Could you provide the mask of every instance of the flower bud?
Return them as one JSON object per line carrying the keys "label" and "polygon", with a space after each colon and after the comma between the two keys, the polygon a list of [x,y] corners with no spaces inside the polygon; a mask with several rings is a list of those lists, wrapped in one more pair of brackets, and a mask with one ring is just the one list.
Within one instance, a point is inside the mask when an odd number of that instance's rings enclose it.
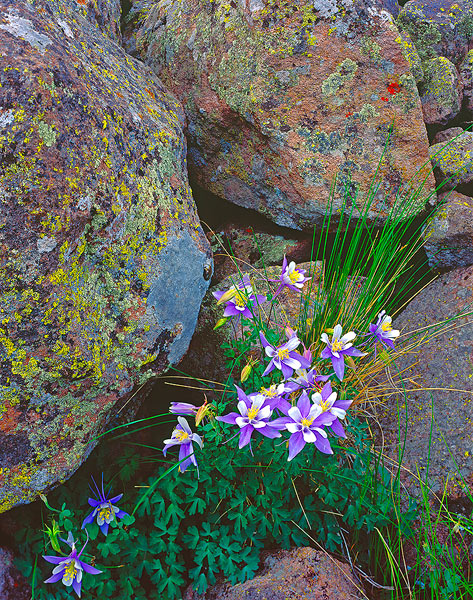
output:
{"label": "flower bud", "polygon": [[327,328],[323,331],[326,333],[330,335],[333,335],[334,331],[334,329],[332,328]]}
{"label": "flower bud", "polygon": [[352,369],[356,369],[356,366],[354,361],[352,357],[350,356],[345,356],[345,359],[348,366]]}
{"label": "flower bud", "polygon": [[217,305],[221,304],[230,300],[236,295],[236,291],[237,291],[234,286],[224,293],[221,297],[217,302]]}
{"label": "flower bud", "polygon": [[228,321],[229,317],[224,317],[220,319],[219,319],[213,329],[214,330],[218,329],[219,328],[225,324]]}
{"label": "flower bud", "polygon": [[195,419],[196,426],[198,426],[205,416],[209,413],[212,408],[214,408],[212,404],[208,404],[207,399],[205,396],[205,400],[202,406],[200,406],[196,414]]}
{"label": "flower bud", "polygon": [[251,372],[253,367],[258,361],[252,358],[250,358],[248,362],[243,368],[241,372],[240,379],[242,383],[246,381],[248,378]]}

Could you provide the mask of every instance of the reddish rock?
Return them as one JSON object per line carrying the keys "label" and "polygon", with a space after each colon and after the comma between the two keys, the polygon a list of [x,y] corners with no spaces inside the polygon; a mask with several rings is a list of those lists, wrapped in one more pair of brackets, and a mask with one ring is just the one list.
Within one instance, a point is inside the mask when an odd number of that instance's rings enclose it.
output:
{"label": "reddish rock", "polygon": [[[413,493],[419,493],[419,486],[416,480],[417,472],[425,480],[428,470],[428,481],[434,493],[442,495],[448,479],[448,494],[464,495],[460,475],[470,482],[470,494],[473,490],[473,430],[471,425],[473,420],[473,328],[471,315],[454,322],[448,331],[434,337],[435,329],[426,332],[430,338],[419,350],[417,354],[409,353],[397,360],[395,369],[391,369],[391,374],[398,389],[405,387],[407,394],[391,395],[378,404],[379,410],[378,418],[383,434],[384,445],[383,450],[393,461],[398,462],[399,440],[398,426],[400,426],[400,439],[406,441],[402,462],[401,478]],[[412,331],[450,319],[461,312],[470,311],[473,300],[473,266],[452,271],[436,280],[419,294],[396,319],[396,327],[400,329],[403,337]],[[402,372],[403,384],[396,375],[396,372]],[[401,336],[398,346],[403,341]]]}
{"label": "reddish rock", "polygon": [[96,444],[95,438],[139,386],[178,361],[186,351],[212,271],[209,246],[199,224],[185,169],[184,115],[177,100],[165,90],[151,70],[129,56],[95,25],[58,1],[0,0],[0,191],[0,465],[0,512],[32,499],[76,470]]}
{"label": "reddish rock", "polygon": [[449,194],[439,194],[439,200],[443,205],[424,233],[425,241],[424,248],[427,254],[430,266],[442,269],[449,269],[473,265],[473,199],[454,191]]}
{"label": "reddish rock", "polygon": [[[280,225],[309,230],[323,221],[334,176],[339,175],[334,191],[335,207],[339,207],[347,186],[351,193],[359,186],[358,204],[363,201],[386,143],[391,124],[395,123],[388,150],[379,172],[381,183],[368,218],[384,218],[395,199],[397,190],[406,191],[415,182],[426,176],[425,195],[433,188],[433,178],[428,175],[430,167],[417,174],[427,159],[427,140],[417,88],[396,26],[367,0],[318,1],[266,0],[235,2],[190,0],[184,7],[179,3],[140,3],[139,15],[127,30],[128,47],[149,64],[183,103],[188,118],[189,164],[190,174],[200,186],[237,204],[258,210]],[[413,213],[425,205],[420,198]]]}
{"label": "reddish rock", "polygon": [[186,592],[183,600],[288,600],[325,600],[329,597],[338,600],[359,600],[368,598],[348,566],[333,558],[327,553],[308,547],[277,551],[268,555],[265,559],[259,575],[249,581],[231,586],[227,584],[222,584],[211,587],[203,594],[198,594],[189,587]]}
{"label": "reddish rock", "polygon": [[470,50],[467,54],[464,60],[459,67],[460,75],[462,79],[464,86],[464,90],[465,106],[466,110],[470,112],[470,117],[473,116],[473,50]]}

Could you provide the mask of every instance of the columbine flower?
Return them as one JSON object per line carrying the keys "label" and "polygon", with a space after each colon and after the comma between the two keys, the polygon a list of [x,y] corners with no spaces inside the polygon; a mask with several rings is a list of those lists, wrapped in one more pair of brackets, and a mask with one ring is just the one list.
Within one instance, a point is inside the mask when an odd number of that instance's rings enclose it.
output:
{"label": "columbine flower", "polygon": [[185,417],[178,416],[178,426],[173,430],[171,438],[164,440],[163,454],[166,456],[167,450],[174,445],[180,445],[179,460],[184,460],[179,466],[179,471],[184,472],[190,464],[194,464],[198,468],[197,462],[195,458],[192,442],[196,442],[202,448],[203,443],[201,437],[197,434],[192,432]]}
{"label": "columbine flower", "polygon": [[240,316],[251,319],[254,318],[250,309],[256,304],[261,304],[267,297],[255,294],[250,281],[249,277],[246,273],[240,282],[235,286],[231,286],[226,292],[218,291],[212,292],[213,296],[217,299],[217,304],[225,302],[226,306],[224,312],[224,317]]}
{"label": "columbine flower", "polygon": [[255,429],[264,436],[270,438],[276,438],[281,436],[278,430],[278,427],[274,427],[273,423],[268,423],[268,420],[271,416],[274,408],[280,399],[276,397],[272,400],[269,400],[260,394],[254,393],[247,396],[238,386],[236,386],[239,401],[237,405],[240,414],[233,412],[223,416],[217,417],[217,420],[228,423],[237,425],[240,429],[239,449],[250,443],[251,437]]}
{"label": "columbine flower", "polygon": [[282,271],[279,279],[273,280],[269,280],[275,282],[281,282],[274,296],[274,298],[286,287],[292,290],[300,292],[302,289],[305,282],[311,279],[310,277],[305,277],[306,270],[296,268],[295,262],[291,261],[288,266],[288,263],[285,255],[284,257],[282,267]]}
{"label": "columbine flower", "polygon": [[321,358],[330,358],[336,374],[340,381],[342,381],[344,376],[344,370],[345,366],[344,359],[345,356],[364,356],[364,353],[353,347],[351,341],[355,340],[356,334],[352,331],[342,336],[342,328],[340,324],[337,324],[334,329],[331,342],[326,333],[322,333],[321,340],[328,345],[321,353]]}
{"label": "columbine flower", "polygon": [[169,410],[170,413],[180,415],[194,415],[198,413],[199,407],[189,403],[175,402],[171,402]]}
{"label": "columbine flower", "polygon": [[311,403],[305,390],[299,398],[297,405],[289,408],[287,412],[288,416],[279,418],[273,421],[274,426],[284,426],[291,434],[289,441],[289,453],[288,460],[290,461],[302,450],[306,443],[314,443],[317,448],[322,452],[328,454],[333,453],[327,438],[327,434],[323,427],[330,424],[334,421],[335,417],[327,412],[323,412],[320,406]]}
{"label": "columbine flower", "polygon": [[92,490],[94,494],[96,493],[98,499],[89,498],[87,503],[95,509],[83,520],[82,529],[88,524],[92,523],[96,516],[97,518],[97,523],[105,537],[108,533],[109,524],[114,520],[129,515],[124,511],[123,511],[113,504],[122,498],[123,494],[120,494],[111,498],[107,497],[111,493],[105,494],[102,474],[102,480],[101,491],[93,479],[96,491]]}
{"label": "columbine flower", "polygon": [[384,345],[394,349],[394,345],[393,340],[399,336],[400,334],[399,330],[392,329],[392,318],[383,310],[378,314],[378,318],[376,324],[370,324],[369,329],[370,333],[380,342]]}
{"label": "columbine flower", "polygon": [[70,531],[66,540],[59,538],[64,542],[68,544],[71,548],[71,552],[66,558],[58,556],[42,556],[46,561],[56,565],[53,570],[53,575],[44,582],[47,583],[54,583],[62,579],[62,583],[67,587],[71,586],[79,597],[81,596],[81,584],[83,572],[84,571],[90,574],[98,574],[103,572],[79,559],[87,544],[88,539],[78,554],[73,537]]}
{"label": "columbine flower", "polygon": [[322,383],[327,381],[330,377],[327,375],[319,375],[314,367],[308,371],[305,369],[300,369],[295,372],[296,377],[292,377],[287,383],[291,391],[296,391],[302,388],[307,390],[308,392],[322,389]]}
{"label": "columbine flower", "polygon": [[340,421],[345,419],[347,409],[348,409],[352,402],[352,400],[345,400],[337,399],[337,393],[332,391],[332,387],[329,381],[322,389],[320,393],[318,392],[314,393],[311,397],[312,402],[320,407],[323,413],[328,413],[332,415],[334,419],[330,426],[333,432],[339,437],[346,438],[346,434]]}
{"label": "columbine flower", "polygon": [[261,376],[266,375],[276,368],[282,371],[285,380],[292,376],[295,369],[309,368],[310,362],[294,350],[299,346],[301,342],[295,334],[283,345],[276,347],[272,346],[266,339],[263,333],[260,331],[260,339],[265,349],[265,353],[272,359]]}

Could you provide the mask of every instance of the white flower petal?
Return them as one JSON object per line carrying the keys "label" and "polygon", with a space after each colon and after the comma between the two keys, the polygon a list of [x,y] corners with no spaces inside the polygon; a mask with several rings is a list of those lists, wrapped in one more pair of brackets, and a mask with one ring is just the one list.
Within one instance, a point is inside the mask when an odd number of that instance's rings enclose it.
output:
{"label": "white flower petal", "polygon": [[265,406],[259,410],[258,417],[260,419],[268,419],[270,416],[272,411],[269,405],[267,405]]}
{"label": "white flower petal", "polygon": [[323,437],[326,438],[328,437],[326,431],[324,429],[317,427],[313,428]]}
{"label": "white flower petal", "polygon": [[304,440],[307,443],[315,442],[316,438],[314,433],[307,427],[303,427],[302,431]]}
{"label": "white flower petal", "polygon": [[248,412],[248,408],[246,404],[243,400],[240,400],[237,405],[237,407],[239,411],[242,416],[246,416]]}
{"label": "white flower petal", "polygon": [[301,425],[298,423],[289,423],[287,424],[286,425],[286,429],[291,433],[295,433],[300,431],[301,429]]}
{"label": "white flower petal", "polygon": [[336,339],[340,339],[340,338],[342,334],[342,326],[339,324],[337,324],[334,328],[334,332],[333,334],[332,341]]}
{"label": "white flower petal", "polygon": [[295,350],[299,345],[301,343],[297,336],[292,336],[286,343],[283,347],[288,350],[291,351]]}
{"label": "white flower petal", "polygon": [[330,344],[329,339],[326,333],[322,333],[321,337],[321,341],[322,341],[327,344]]}
{"label": "white flower petal", "polygon": [[236,424],[241,428],[242,428],[249,424],[249,420],[248,417],[237,417],[235,420]]}
{"label": "white flower petal", "polygon": [[341,338],[341,341],[347,343],[345,342],[349,342],[355,339],[356,335],[356,333],[352,331],[350,331]]}

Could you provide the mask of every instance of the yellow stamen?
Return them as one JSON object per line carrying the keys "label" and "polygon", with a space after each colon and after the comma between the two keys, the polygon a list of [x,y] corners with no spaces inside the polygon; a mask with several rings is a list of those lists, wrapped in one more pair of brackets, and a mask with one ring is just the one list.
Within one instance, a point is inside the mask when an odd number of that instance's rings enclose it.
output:
{"label": "yellow stamen", "polygon": [[301,422],[302,425],[308,427],[310,427],[313,421],[313,419],[308,420],[310,419],[303,418]]}
{"label": "yellow stamen", "polygon": [[258,414],[259,410],[260,409],[253,406],[249,409],[247,417],[248,416],[249,419],[255,419]]}
{"label": "yellow stamen", "polygon": [[282,348],[277,351],[278,358],[279,357],[281,360],[289,358],[289,350],[287,349]]}
{"label": "yellow stamen", "polygon": [[188,438],[189,436],[189,434],[187,432],[179,430],[176,434],[176,437],[178,441],[182,441]]}
{"label": "yellow stamen", "polygon": [[291,283],[295,283],[299,281],[300,277],[300,274],[298,270],[296,269],[288,273],[289,278],[291,282]]}
{"label": "yellow stamen", "polygon": [[392,330],[392,324],[387,321],[385,321],[381,326],[381,330],[384,331],[388,331]]}
{"label": "yellow stamen", "polygon": [[332,351],[334,352],[338,352],[342,350],[343,350],[343,343],[339,340],[334,340],[336,341],[332,341]]}
{"label": "yellow stamen", "polygon": [[67,564],[64,571],[63,580],[66,582],[71,582],[74,580],[77,573],[77,570],[75,566],[75,562],[76,561],[72,560]]}
{"label": "yellow stamen", "polygon": [[327,399],[326,401],[321,403],[320,406],[323,412],[325,412],[329,410],[331,408],[330,403]]}
{"label": "yellow stamen", "polygon": [[247,302],[248,302],[248,298],[246,295],[239,291],[238,290],[235,294],[234,298],[234,302],[236,306],[242,307],[246,306]]}
{"label": "yellow stamen", "polygon": [[277,384],[273,384],[268,388],[262,387],[260,390],[261,394],[262,394],[268,397],[273,397],[277,396]]}

